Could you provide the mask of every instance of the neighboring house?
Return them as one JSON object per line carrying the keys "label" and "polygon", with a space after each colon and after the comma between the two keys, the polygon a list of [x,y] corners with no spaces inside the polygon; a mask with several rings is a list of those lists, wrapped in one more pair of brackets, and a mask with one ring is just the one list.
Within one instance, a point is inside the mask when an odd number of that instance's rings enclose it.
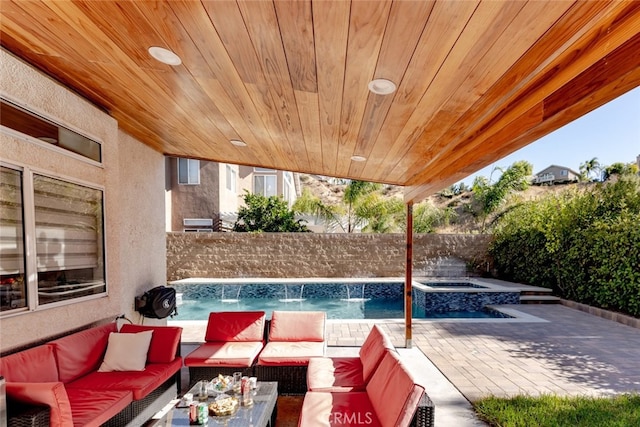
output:
{"label": "neighboring house", "polygon": [[166,178],[167,230],[195,232],[200,231],[220,231],[219,212],[228,211],[237,211],[239,203],[238,178],[238,166],[214,162],[172,157],[166,159]]}
{"label": "neighboring house", "polygon": [[578,182],[580,178],[580,174],[572,169],[562,166],[552,165],[535,174],[533,181],[534,184],[545,185],[543,184],[550,185],[572,182]]}
{"label": "neighboring house", "polygon": [[246,191],[267,196],[279,195],[291,205],[296,199],[294,175],[290,172],[182,158],[166,158],[167,231],[204,232],[229,230],[235,222],[238,210],[243,204],[243,197]]}
{"label": "neighboring house", "polygon": [[260,194],[266,197],[275,196],[281,196],[291,208],[297,197],[295,179],[293,172],[256,167],[244,166],[239,167],[241,187],[255,194]]}

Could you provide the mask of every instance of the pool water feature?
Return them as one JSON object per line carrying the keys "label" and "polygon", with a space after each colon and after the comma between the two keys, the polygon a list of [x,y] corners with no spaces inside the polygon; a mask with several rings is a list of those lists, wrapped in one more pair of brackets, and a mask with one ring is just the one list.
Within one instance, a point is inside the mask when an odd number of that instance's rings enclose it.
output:
{"label": "pool water feature", "polygon": [[[404,284],[402,279],[378,279],[339,279],[329,279],[305,281],[289,279],[274,280],[264,279],[230,279],[226,280],[204,279],[190,279],[172,282],[179,296],[178,316],[174,320],[206,320],[211,311],[233,311],[262,310],[269,313],[274,310],[326,311],[329,319],[404,319]],[[452,283],[437,282],[436,286],[429,286],[433,283],[421,281],[413,283],[413,296],[412,313],[414,318],[467,318],[510,317],[498,311],[485,309],[487,305],[519,304],[519,294],[500,287],[480,285],[469,281]]]}

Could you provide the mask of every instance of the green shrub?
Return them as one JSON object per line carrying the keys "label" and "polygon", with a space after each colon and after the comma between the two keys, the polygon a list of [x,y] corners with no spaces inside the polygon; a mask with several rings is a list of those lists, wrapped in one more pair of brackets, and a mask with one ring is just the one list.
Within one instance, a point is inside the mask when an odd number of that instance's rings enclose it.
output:
{"label": "green shrub", "polygon": [[623,176],[616,183],[600,184],[586,191],[569,191],[540,200],[527,202],[514,207],[496,220],[495,239],[490,249],[499,276],[508,280],[551,288],[562,297],[640,317],[640,179],[635,176]]}

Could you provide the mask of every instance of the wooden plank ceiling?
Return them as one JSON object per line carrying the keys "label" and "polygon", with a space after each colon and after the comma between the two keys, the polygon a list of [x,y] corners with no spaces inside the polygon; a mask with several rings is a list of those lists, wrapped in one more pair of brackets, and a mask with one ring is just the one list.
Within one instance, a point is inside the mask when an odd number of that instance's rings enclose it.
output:
{"label": "wooden plank ceiling", "polygon": [[[622,94],[640,85],[640,2],[536,0],[528,1],[143,1],[1,1],[0,38],[3,47],[79,93],[111,114],[123,129],[163,154],[396,184],[406,186],[405,201],[416,201],[457,181]],[[147,53],[150,46],[166,47],[180,56],[183,64],[171,67],[155,60]],[[399,88],[392,95],[375,95],[366,86],[374,77],[392,80]],[[228,142],[235,138],[248,144],[239,148]],[[362,163],[351,160],[353,155],[366,157]]]}

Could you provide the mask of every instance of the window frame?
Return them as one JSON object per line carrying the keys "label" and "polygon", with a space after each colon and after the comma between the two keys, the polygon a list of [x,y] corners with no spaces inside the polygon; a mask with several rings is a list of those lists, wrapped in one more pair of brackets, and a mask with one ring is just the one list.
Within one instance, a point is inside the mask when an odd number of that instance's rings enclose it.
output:
{"label": "window frame", "polygon": [[[177,158],[177,181],[179,185],[199,185],[201,180],[200,179],[200,160],[196,159],[186,158]],[[181,168],[180,166],[181,160],[185,160],[187,163],[187,182],[181,182]],[[196,182],[192,182],[192,173],[191,168],[197,163],[197,177]]]}
{"label": "window frame", "polygon": [[59,145],[50,143],[4,125],[0,125],[0,132],[1,132],[13,137],[38,146],[97,167],[104,168],[104,162],[103,143],[101,139],[78,129],[78,128],[56,118],[32,106],[26,106],[21,102],[5,94],[0,94],[0,100],[3,102],[49,124],[66,130],[97,144],[98,146],[100,160],[98,161]]}
{"label": "window frame", "polygon": [[295,187],[294,182],[293,173],[289,171],[282,171],[283,183],[283,188],[282,192],[284,201],[285,200],[288,204],[290,208],[293,205],[294,201]]}
{"label": "window frame", "polygon": [[[278,182],[277,175],[273,174],[254,174],[253,181],[253,193],[261,195],[267,197],[278,196],[278,190],[277,186]],[[266,183],[267,178],[273,178],[274,182],[274,194],[268,195],[266,193],[267,186]],[[260,194],[256,190],[256,179],[259,177],[264,178],[263,190]]]}
{"label": "window frame", "polygon": [[237,171],[232,168],[230,164],[226,164],[226,189],[234,194],[237,194],[237,183],[238,175]]}
{"label": "window frame", "polygon": [[[83,302],[95,299],[107,297],[109,293],[107,260],[108,258],[106,232],[107,228],[106,205],[106,192],[104,186],[56,173],[40,168],[15,162],[0,161],[0,166],[15,170],[22,171],[22,198],[24,262],[25,266],[25,278],[26,306],[11,310],[0,311],[0,318],[6,318],[24,314]],[[102,263],[104,287],[104,291],[99,293],[47,303],[40,303],[38,296],[38,254],[36,248],[37,243],[34,180],[35,175],[53,179],[99,191],[101,192],[102,198],[101,214],[102,218],[102,229],[100,234],[102,242]]]}

